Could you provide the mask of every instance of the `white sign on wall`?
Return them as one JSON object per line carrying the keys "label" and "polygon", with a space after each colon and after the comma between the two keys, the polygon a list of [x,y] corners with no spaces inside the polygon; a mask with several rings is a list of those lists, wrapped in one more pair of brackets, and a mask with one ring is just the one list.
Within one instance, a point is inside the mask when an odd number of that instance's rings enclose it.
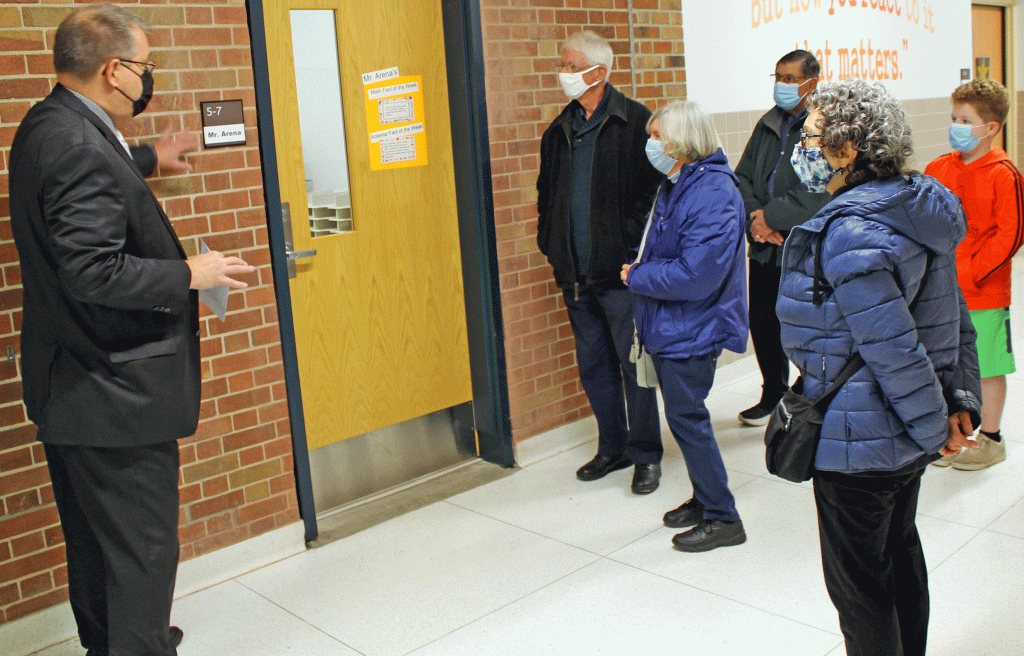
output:
{"label": "white sign on wall", "polygon": [[821,63],[823,81],[837,81],[853,77],[881,83],[900,100],[947,97],[960,82],[960,69],[971,68],[971,17],[969,0],[717,0],[682,0],[688,97],[712,113],[750,110],[771,107],[774,81],[769,78],[779,57],[797,48],[815,53]]}

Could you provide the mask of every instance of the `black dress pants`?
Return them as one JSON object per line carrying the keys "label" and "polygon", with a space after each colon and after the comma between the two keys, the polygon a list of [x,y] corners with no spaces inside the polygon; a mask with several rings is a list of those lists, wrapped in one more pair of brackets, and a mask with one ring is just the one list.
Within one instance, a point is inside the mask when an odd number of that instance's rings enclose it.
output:
{"label": "black dress pants", "polygon": [[757,361],[763,380],[762,405],[773,406],[781,399],[789,385],[789,362],[781,344],[781,327],[776,311],[776,307],[781,277],[781,267],[770,264],[762,264],[752,259],[747,261],[749,266],[748,301],[749,315],[749,329]]}
{"label": "black dress pants", "polygon": [[143,447],[107,448],[44,444],[57,507],[66,544],[69,594],[82,645],[90,656],[173,656],[177,653],[168,640],[170,613],[179,554],[178,529],[178,481],[179,455],[177,442],[171,441]]}
{"label": "black dress pants", "polygon": [[929,616],[929,596],[926,564],[915,520],[923,469],[909,473],[886,476],[863,476],[818,472],[814,479],[824,576],[829,594],[838,611],[848,656],[924,656]]}

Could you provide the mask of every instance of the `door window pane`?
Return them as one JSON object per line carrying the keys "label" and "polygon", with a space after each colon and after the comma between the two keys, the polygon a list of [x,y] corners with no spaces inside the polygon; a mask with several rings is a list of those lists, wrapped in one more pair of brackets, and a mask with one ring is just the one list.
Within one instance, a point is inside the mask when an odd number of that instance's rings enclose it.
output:
{"label": "door window pane", "polygon": [[290,10],[290,17],[303,158],[310,230],[312,237],[348,232],[353,229],[336,33],[335,16],[333,10]]}

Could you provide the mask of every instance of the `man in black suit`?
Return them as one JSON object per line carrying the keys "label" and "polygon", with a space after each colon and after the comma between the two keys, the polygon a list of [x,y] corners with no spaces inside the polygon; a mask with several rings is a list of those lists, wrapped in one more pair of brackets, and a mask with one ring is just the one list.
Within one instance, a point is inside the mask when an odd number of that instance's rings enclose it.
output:
{"label": "man in black suit", "polygon": [[159,162],[172,170],[187,168],[165,138],[157,150],[136,150],[137,164],[118,128],[144,109],[152,92],[150,49],[142,19],[112,5],[96,5],[77,10],[62,22],[55,35],[54,60],[58,83],[50,95],[30,110],[16,132],[10,155],[10,199],[13,231],[23,274],[24,310],[21,338],[25,405],[46,452],[57,507],[66,541],[69,594],[81,641],[90,656],[173,656],[182,631],[168,626],[179,551],[177,534],[179,457],[176,440],[196,432],[201,397],[197,290],[216,286],[247,287],[232,277],[255,270],[238,258],[212,252],[187,258],[164,212],[143,177]]}

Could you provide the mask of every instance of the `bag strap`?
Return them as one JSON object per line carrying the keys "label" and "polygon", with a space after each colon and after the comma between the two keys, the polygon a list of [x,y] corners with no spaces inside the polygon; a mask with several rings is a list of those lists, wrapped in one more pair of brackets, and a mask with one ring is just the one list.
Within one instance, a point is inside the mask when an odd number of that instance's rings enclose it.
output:
{"label": "bag strap", "polygon": [[[651,227],[658,200],[660,197],[664,183],[662,182],[658,187],[648,218],[642,238],[634,264],[639,264],[641,260],[645,247],[648,234]],[[634,340],[638,345],[640,349],[643,349],[643,345],[639,338],[635,315],[632,323],[634,323]]]}
{"label": "bag strap", "polygon": [[653,216],[655,212],[658,200],[659,200],[664,183],[662,182],[658,187],[648,218],[642,238],[634,264],[640,263],[644,250],[646,244],[646,240],[653,221]]}

